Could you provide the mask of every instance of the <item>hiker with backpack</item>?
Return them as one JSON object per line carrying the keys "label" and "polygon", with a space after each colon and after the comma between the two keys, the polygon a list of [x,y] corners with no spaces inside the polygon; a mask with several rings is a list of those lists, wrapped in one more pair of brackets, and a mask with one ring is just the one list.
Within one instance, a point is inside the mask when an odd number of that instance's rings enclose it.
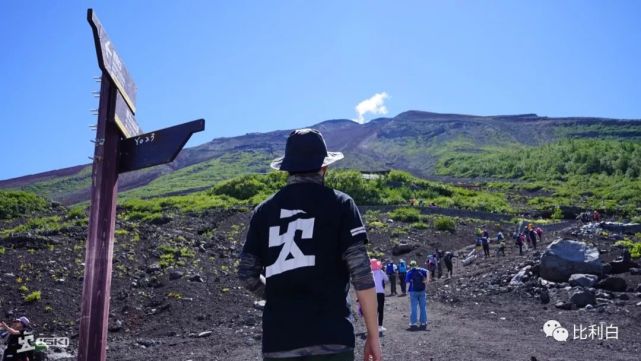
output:
{"label": "hiker with backpack", "polygon": [[432,255],[428,255],[426,262],[426,268],[428,272],[428,278],[431,282],[432,281],[436,270],[436,258],[435,254],[430,254]]}
{"label": "hiker with backpack", "polygon": [[376,290],[377,299],[378,327],[379,334],[386,330],[383,326],[384,307],[385,297],[385,282],[389,282],[389,278],[386,273],[382,270],[382,266],[381,262],[374,258],[370,259],[370,266],[372,270],[373,277]]}
{"label": "hiker with backpack", "polygon": [[522,233],[524,236],[524,246],[526,247],[526,251],[532,248],[532,241],[530,237],[530,233],[528,229],[524,229]]}
{"label": "hiker with backpack", "polygon": [[386,273],[389,279],[390,285],[390,296],[392,296],[397,295],[396,286],[397,268],[395,264],[391,261],[389,261],[386,266]]}
{"label": "hiker with backpack", "polygon": [[523,247],[525,243],[525,239],[526,239],[525,235],[522,231],[517,237],[515,243],[518,248],[519,248],[519,255],[523,255]]}
{"label": "hiker with backpack", "polygon": [[533,249],[537,249],[537,238],[538,236],[534,228],[529,228],[528,233],[529,233],[528,235],[531,241],[532,247]]}
{"label": "hiker with backpack", "polygon": [[[426,293],[426,282],[428,277],[427,270],[422,268],[417,267],[416,261],[412,260],[410,263],[410,269],[407,274],[405,282],[408,284],[408,290],[410,294],[410,319],[409,330],[413,331],[418,329],[425,330],[427,326]],[[420,314],[419,320],[417,324],[417,307]]]}
{"label": "hiker with backpack", "polygon": [[453,273],[453,258],[456,257],[452,252],[448,251],[447,253],[446,251],[443,257],[443,261],[445,264],[447,270],[448,276],[448,278],[451,278]]}
{"label": "hiker with backpack", "polygon": [[505,256],[505,242],[502,238],[502,240],[500,240],[499,244],[496,250],[496,255],[497,257],[501,255],[504,256]]}
{"label": "hiker with backpack", "polygon": [[490,257],[490,251],[489,242],[489,238],[484,236],[485,237],[481,237],[481,243],[484,253],[484,257]]}
{"label": "hiker with backpack", "polygon": [[405,262],[404,259],[400,259],[398,266],[398,272],[399,280],[401,288],[402,295],[400,296],[405,296],[406,294],[406,283],[405,281],[407,273],[407,267]]}
{"label": "hiker with backpack", "polygon": [[540,243],[541,242],[542,242],[543,229],[542,228],[537,226],[534,230],[538,237]]}
{"label": "hiker with backpack", "polygon": [[444,251],[442,250],[438,250],[438,248],[437,247],[435,254],[436,258],[437,274],[437,278],[441,278],[443,274],[442,260],[444,256]]}

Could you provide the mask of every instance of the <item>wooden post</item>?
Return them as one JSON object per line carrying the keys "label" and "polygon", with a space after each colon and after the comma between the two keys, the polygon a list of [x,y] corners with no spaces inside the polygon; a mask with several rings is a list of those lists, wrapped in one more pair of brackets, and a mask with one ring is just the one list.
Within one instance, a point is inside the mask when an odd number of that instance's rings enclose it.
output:
{"label": "wooden post", "polygon": [[77,361],[104,361],[106,356],[112,268],[114,227],[115,229],[118,174],[173,161],[193,133],[204,130],[205,119],[201,119],[148,133],[143,134],[134,117],[136,86],[101,24],[90,8],[86,16],[93,31],[99,66],[102,70],[100,98],[92,175],[91,202],[81,305],[79,345]]}
{"label": "wooden post", "polygon": [[115,225],[118,171],[117,173],[118,147],[120,136],[114,118],[116,94],[117,90],[107,75],[103,74],[101,82],[100,103],[93,166],[90,220],[86,248],[84,282],[81,309],[80,330],[78,360],[106,360],[107,333],[113,249],[113,238]]}

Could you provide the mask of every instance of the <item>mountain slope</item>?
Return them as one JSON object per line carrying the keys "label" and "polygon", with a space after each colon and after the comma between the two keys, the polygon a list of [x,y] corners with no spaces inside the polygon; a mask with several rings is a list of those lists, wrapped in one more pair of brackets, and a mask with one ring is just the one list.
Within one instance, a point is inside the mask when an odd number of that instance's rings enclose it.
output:
{"label": "mountain slope", "polygon": [[[599,138],[637,140],[641,139],[641,121],[597,118],[556,118],[540,117],[535,114],[484,116],[433,113],[418,111],[408,111],[391,118],[378,118],[362,125],[346,119],[330,120],[312,126],[324,134],[329,149],[345,153],[345,159],[336,166],[365,170],[402,169],[423,177],[434,177],[437,161],[446,155],[465,153],[476,153],[489,148],[509,148],[520,149],[524,146],[536,146],[568,138]],[[218,138],[199,146],[183,150],[173,163],[121,175],[118,183],[124,197],[146,197],[187,192],[207,188],[217,181],[239,174],[269,171],[269,160],[282,154],[289,129],[263,133],[251,133],[236,137]],[[2,181],[0,187],[30,190],[52,199],[68,204],[89,200],[90,165],[80,166]]]}

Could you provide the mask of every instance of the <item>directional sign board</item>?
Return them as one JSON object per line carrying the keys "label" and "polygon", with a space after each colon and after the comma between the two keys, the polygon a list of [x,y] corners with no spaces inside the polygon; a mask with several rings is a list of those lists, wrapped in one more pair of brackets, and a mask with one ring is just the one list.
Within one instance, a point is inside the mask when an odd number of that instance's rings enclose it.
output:
{"label": "directional sign board", "polygon": [[142,131],[139,126],[132,112],[129,107],[126,103],[120,92],[117,92],[115,108],[115,114],[114,118],[120,130],[126,138],[130,138],[138,135],[142,133]]}
{"label": "directional sign board", "polygon": [[89,8],[87,18],[92,28],[97,52],[99,66],[104,72],[108,73],[114,83],[133,113],[136,112],[135,104],[136,98],[137,88],[125,65],[117,53],[114,45],[111,41],[104,28],[93,10]]}
{"label": "directional sign board", "polygon": [[203,131],[205,123],[204,119],[199,119],[194,121],[167,128],[125,139],[120,141],[119,150],[118,172],[121,173],[144,168],[173,161],[193,133]]}

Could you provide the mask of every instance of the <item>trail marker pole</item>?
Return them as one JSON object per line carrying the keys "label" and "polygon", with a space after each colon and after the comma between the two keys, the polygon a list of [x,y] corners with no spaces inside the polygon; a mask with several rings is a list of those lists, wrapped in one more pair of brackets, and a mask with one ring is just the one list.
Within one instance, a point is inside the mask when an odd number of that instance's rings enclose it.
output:
{"label": "trail marker pole", "polygon": [[87,18],[93,32],[99,66],[102,70],[100,96],[92,174],[91,202],[81,305],[79,344],[77,361],[102,361],[106,360],[107,334],[112,268],[114,230],[115,226],[118,174],[173,161],[193,133],[204,130],[204,118],[168,128],[143,134],[135,118],[136,86],[101,24],[92,9],[88,9]]}

